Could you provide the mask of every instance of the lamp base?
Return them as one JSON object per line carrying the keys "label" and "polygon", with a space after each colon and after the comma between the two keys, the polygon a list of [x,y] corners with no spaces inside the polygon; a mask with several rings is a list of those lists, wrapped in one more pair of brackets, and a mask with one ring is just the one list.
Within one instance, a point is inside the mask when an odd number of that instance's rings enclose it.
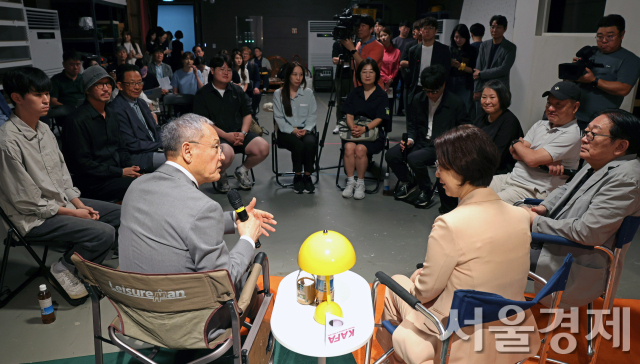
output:
{"label": "lamp base", "polygon": [[325,325],[326,321],[326,313],[331,313],[331,314],[339,317],[343,317],[343,312],[339,305],[333,301],[325,301],[320,303],[317,307],[315,311],[314,316],[315,321],[321,324],[321,325]]}

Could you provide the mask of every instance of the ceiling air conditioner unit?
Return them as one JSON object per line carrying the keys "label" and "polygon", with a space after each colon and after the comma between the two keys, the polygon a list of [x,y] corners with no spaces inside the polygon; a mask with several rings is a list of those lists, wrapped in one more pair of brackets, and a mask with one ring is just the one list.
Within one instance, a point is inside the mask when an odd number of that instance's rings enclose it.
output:
{"label": "ceiling air conditioner unit", "polygon": [[332,31],[336,24],[336,21],[309,21],[308,26],[308,69],[313,72],[315,66],[333,66],[335,75],[335,68],[332,61],[332,49],[334,41],[332,37]]}
{"label": "ceiling air conditioner unit", "polygon": [[437,20],[438,24],[438,32],[437,30],[436,40],[445,45],[450,46],[451,44],[450,40],[451,38],[451,34],[453,30],[459,23],[459,19],[440,19],[442,20]]}
{"label": "ceiling air conditioner unit", "polygon": [[57,11],[25,7],[29,34],[30,48],[33,66],[42,70],[50,77],[62,71],[62,54],[63,54],[58,15]]}

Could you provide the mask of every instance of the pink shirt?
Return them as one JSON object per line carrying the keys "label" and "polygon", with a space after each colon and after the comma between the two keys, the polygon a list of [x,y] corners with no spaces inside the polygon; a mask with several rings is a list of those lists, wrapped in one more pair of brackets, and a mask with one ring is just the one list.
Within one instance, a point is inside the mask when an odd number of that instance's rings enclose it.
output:
{"label": "pink shirt", "polygon": [[384,48],[383,60],[380,66],[381,76],[381,81],[386,84],[389,80],[393,80],[397,75],[399,69],[399,65],[401,54],[400,50],[394,47]]}

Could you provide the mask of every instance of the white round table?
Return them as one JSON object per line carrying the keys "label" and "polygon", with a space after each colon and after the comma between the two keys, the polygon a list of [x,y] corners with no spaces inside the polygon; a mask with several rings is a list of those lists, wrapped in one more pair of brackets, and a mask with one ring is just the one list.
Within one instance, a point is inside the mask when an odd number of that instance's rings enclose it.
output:
{"label": "white round table", "polygon": [[360,276],[350,271],[335,275],[334,281],[335,287],[335,302],[339,304],[342,309],[346,325],[355,326],[355,333],[353,337],[336,343],[325,345],[325,326],[318,323],[314,320],[315,305],[302,305],[297,302],[296,281],[298,270],[286,276],[279,285],[271,319],[271,329],[275,338],[281,345],[294,352],[304,355],[318,358],[318,363],[322,364],[326,363],[326,358],[338,356],[353,352],[366,344],[373,334],[374,326],[374,316],[371,299],[371,289],[369,284]]}

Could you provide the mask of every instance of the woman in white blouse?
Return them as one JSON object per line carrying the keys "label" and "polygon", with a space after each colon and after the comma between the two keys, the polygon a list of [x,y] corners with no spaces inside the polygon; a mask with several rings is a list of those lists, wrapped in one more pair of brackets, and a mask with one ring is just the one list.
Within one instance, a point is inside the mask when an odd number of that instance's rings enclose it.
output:
{"label": "woman in white blouse", "polygon": [[246,69],[244,60],[240,51],[233,51],[233,60],[234,70],[240,77],[240,83],[237,84],[246,92],[249,82],[250,82],[248,70]]}
{"label": "woman in white blouse", "polygon": [[131,40],[132,34],[131,36],[131,31],[127,30],[123,30],[122,35],[121,41],[121,45],[127,49],[127,58],[126,63],[130,64],[135,65],[136,60],[143,58],[142,53],[137,43],[133,43]]}
{"label": "woman in white blouse", "polygon": [[[318,140],[313,132],[317,123],[317,104],[312,90],[306,87],[305,70],[297,61],[286,64],[284,83],[282,87],[274,92],[273,101],[274,118],[278,128],[277,140],[280,147],[291,151],[294,175],[294,189],[296,193],[314,193],[315,188],[311,176],[315,169]],[[301,174],[304,166],[304,175]]]}

